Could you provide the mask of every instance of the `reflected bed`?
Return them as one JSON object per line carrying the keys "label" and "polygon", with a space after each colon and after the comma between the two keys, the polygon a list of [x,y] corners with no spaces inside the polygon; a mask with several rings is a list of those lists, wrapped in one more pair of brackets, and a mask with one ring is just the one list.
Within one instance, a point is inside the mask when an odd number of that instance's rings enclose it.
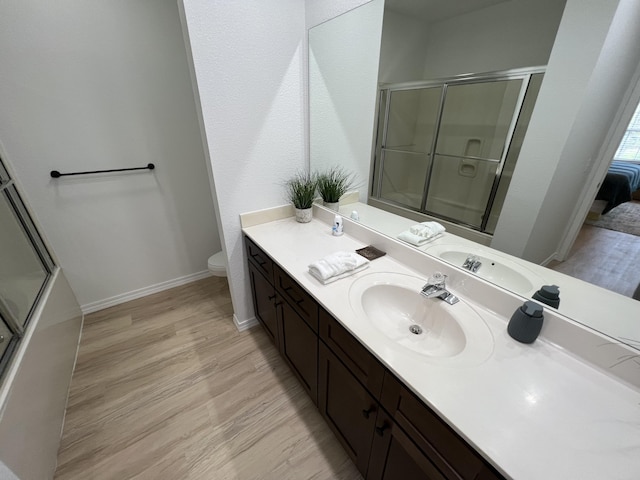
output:
{"label": "reflected bed", "polygon": [[607,203],[605,208],[601,214],[605,214],[617,206],[628,201],[632,200],[634,192],[640,189],[640,163],[636,163],[614,160],[612,163],[596,197],[596,200],[605,200]]}

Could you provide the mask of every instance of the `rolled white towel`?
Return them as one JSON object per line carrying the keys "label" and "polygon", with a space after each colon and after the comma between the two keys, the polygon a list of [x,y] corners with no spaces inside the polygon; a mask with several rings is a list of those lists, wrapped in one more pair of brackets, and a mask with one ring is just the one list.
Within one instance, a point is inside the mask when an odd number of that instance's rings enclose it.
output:
{"label": "rolled white towel", "polygon": [[425,222],[411,226],[409,230],[411,233],[425,238],[430,238],[445,232],[445,227],[439,223],[434,221],[429,222]]}
{"label": "rolled white towel", "polygon": [[322,283],[326,284],[353,274],[367,267],[370,261],[354,252],[339,251],[326,256],[312,263],[308,267],[310,273]]}

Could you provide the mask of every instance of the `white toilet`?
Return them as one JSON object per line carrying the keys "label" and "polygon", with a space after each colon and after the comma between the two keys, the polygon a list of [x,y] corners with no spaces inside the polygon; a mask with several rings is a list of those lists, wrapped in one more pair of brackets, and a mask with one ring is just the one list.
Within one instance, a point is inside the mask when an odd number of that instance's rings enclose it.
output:
{"label": "white toilet", "polygon": [[227,277],[226,262],[223,251],[220,251],[208,258],[208,268],[212,275],[220,277]]}

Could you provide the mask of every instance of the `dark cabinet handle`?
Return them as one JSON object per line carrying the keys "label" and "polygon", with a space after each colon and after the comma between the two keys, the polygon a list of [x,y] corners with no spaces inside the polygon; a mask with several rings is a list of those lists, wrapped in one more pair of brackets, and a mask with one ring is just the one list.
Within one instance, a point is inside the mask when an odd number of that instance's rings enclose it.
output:
{"label": "dark cabinet handle", "polygon": [[283,289],[283,291],[288,293],[289,291],[293,289],[293,287],[292,286],[288,286]]}
{"label": "dark cabinet handle", "polygon": [[302,304],[304,301],[304,299],[299,299],[301,300],[295,300],[295,303],[298,305]]}
{"label": "dark cabinet handle", "polygon": [[385,430],[389,428],[389,425],[385,422],[384,421],[383,425],[378,427],[378,426],[375,427],[375,431],[378,435],[382,437],[384,434]]}
{"label": "dark cabinet handle", "polygon": [[279,301],[275,303],[274,306],[277,307],[281,306],[283,304],[281,303],[283,302]]}
{"label": "dark cabinet handle", "polygon": [[376,407],[372,406],[367,409],[363,409],[362,412],[362,414],[365,419],[369,419],[371,413],[375,412],[375,408]]}
{"label": "dark cabinet handle", "polygon": [[276,297],[275,293],[274,295],[268,296],[268,300],[272,300],[276,298]]}
{"label": "dark cabinet handle", "polygon": [[261,259],[261,256],[258,254],[251,254],[251,255],[260,266],[262,266],[266,264],[266,261]]}

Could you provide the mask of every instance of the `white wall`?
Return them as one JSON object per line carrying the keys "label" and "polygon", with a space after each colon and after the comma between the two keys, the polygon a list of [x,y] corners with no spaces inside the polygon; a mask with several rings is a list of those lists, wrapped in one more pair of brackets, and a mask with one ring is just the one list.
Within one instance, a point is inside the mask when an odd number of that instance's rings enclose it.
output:
{"label": "white wall", "polygon": [[304,3],[294,0],[233,2],[198,0],[182,0],[184,26],[193,58],[193,74],[200,101],[203,131],[206,137],[215,191],[217,195],[224,248],[228,261],[229,284],[237,323],[242,324],[253,316],[246,270],[239,214],[286,203],[282,184],[295,170],[305,167],[304,136],[304,78],[305,14]]}
{"label": "white wall", "polygon": [[426,55],[424,78],[437,78],[466,73],[495,71],[516,68],[543,65],[547,63],[564,6],[564,0],[529,0],[505,2],[440,22],[428,26],[429,38],[426,48]]}
{"label": "white wall", "polygon": [[426,58],[425,52],[430,38],[430,31],[422,19],[406,16],[387,9],[384,13],[384,19],[381,44],[378,81],[385,83],[397,83],[424,79],[424,74]]}
{"label": "white wall", "polygon": [[316,27],[309,31],[309,47],[310,135],[313,140],[310,146],[310,163],[313,168],[321,171],[337,165],[356,175],[362,201],[366,201],[375,113],[378,69],[384,0],[374,0],[369,3]]}
{"label": "white wall", "polygon": [[491,246],[537,263],[542,262],[554,256],[574,213],[600,148],[605,138],[640,60],[640,52],[637,48],[640,32],[636,27],[640,14],[640,4],[631,0],[601,2],[597,0],[568,0],[547,71],[504,205]]}
{"label": "white wall", "polygon": [[[0,404],[2,408],[0,420],[0,465],[10,468],[17,477],[23,479],[40,479],[53,478],[56,466],[57,456],[69,387],[80,335],[82,316],[79,305],[63,273],[58,269],[31,320],[24,337],[15,352],[13,364],[7,369],[0,393]],[[5,474],[0,468],[0,479]]]}
{"label": "white wall", "polygon": [[[20,2],[3,2],[0,7],[0,140],[29,201],[80,303],[86,308],[95,309],[186,280],[206,270],[208,257],[220,248],[200,135],[177,7],[173,0],[110,1],[101,3],[70,0],[52,3],[24,0]],[[71,171],[139,166],[156,163],[155,172],[54,179],[49,178],[49,170]]]}
{"label": "white wall", "polygon": [[608,134],[614,123],[614,119],[640,63],[640,28],[640,3],[633,0],[621,0],[617,9],[600,55],[585,91],[583,101],[578,110],[576,118],[560,156],[559,163],[544,200],[524,253],[525,257],[541,261],[555,253],[558,245],[563,238],[567,227],[576,211],[576,204],[589,180],[591,171]]}

